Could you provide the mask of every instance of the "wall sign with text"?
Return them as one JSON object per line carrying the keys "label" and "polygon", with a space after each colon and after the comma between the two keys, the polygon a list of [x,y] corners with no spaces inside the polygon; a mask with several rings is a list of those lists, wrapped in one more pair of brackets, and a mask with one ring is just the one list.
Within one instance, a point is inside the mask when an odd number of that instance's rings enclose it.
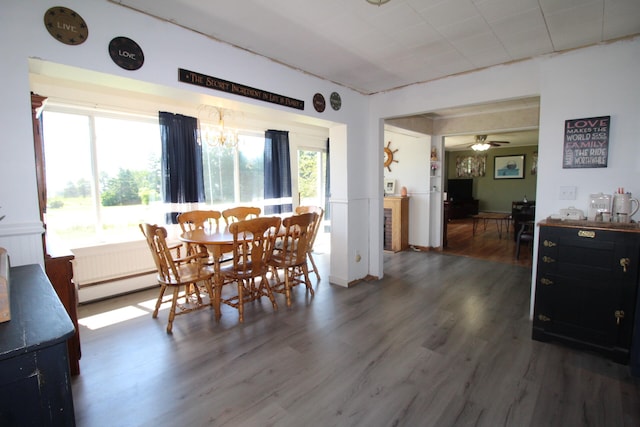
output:
{"label": "wall sign with text", "polygon": [[279,105],[297,109],[304,110],[304,101],[259,89],[236,83],[188,70],[179,68],[178,71],[178,78],[180,82],[186,83],[250,98]]}
{"label": "wall sign with text", "polygon": [[567,120],[565,122],[564,143],[563,164],[563,168],[600,168],[607,167],[609,142],[610,115],[601,117]]}
{"label": "wall sign with text", "polygon": [[110,56],[115,63],[122,68],[128,70],[136,70],[142,67],[144,60],[144,55],[142,50],[136,42],[126,37],[117,37],[112,39],[108,48]]}
{"label": "wall sign with text", "polygon": [[65,7],[56,6],[47,10],[44,16],[44,23],[47,30],[51,36],[62,43],[69,45],[78,45],[84,43],[88,36],[88,28],[86,23],[82,17],[74,11]]}

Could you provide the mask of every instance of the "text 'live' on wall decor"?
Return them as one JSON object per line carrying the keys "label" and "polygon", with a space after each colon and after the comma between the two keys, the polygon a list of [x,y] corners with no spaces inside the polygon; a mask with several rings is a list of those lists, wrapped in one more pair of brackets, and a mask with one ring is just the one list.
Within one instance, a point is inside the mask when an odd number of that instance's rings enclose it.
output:
{"label": "text 'live' on wall decor", "polygon": [[607,167],[609,142],[610,115],[601,117],[567,120],[565,122],[563,168],[600,168]]}

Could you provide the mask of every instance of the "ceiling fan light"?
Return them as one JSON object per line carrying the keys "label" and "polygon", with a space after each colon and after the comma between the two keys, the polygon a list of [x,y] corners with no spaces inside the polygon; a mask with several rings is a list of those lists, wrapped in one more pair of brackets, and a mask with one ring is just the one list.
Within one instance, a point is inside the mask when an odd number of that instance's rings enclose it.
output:
{"label": "ceiling fan light", "polygon": [[390,1],[391,0],[365,0],[370,4],[379,6],[386,3]]}
{"label": "ceiling fan light", "polygon": [[475,151],[484,151],[488,150],[491,146],[489,143],[477,143],[475,144],[474,144],[470,147]]}

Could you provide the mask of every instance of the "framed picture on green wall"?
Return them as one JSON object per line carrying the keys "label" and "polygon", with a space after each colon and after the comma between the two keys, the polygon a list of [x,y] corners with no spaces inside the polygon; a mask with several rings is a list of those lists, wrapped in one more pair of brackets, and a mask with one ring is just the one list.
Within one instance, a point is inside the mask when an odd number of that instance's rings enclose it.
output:
{"label": "framed picture on green wall", "polygon": [[497,156],[494,159],[494,179],[524,179],[525,154],[521,155]]}

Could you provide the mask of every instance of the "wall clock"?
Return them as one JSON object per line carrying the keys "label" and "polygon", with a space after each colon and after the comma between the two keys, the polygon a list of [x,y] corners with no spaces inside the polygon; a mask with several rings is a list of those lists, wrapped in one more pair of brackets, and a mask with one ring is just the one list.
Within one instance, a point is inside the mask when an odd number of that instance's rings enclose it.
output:
{"label": "wall clock", "polygon": [[313,105],[316,111],[321,113],[325,110],[326,104],[325,99],[323,95],[319,93],[316,93],[313,98]]}
{"label": "wall clock", "polygon": [[47,10],[44,16],[44,23],[47,30],[52,36],[62,43],[70,45],[78,45],[84,42],[88,36],[88,28],[82,17],[72,10],[65,7],[53,7]]}
{"label": "wall clock", "polygon": [[398,151],[398,149],[392,150],[390,149],[391,141],[388,141],[387,145],[384,149],[384,167],[386,167],[387,168],[389,172],[391,172],[391,168],[390,167],[393,162],[398,163],[398,162],[399,161],[394,159],[394,153]]}
{"label": "wall clock", "polygon": [[142,50],[136,42],[126,37],[117,37],[112,39],[109,45],[109,53],[112,59],[117,65],[126,70],[136,70],[142,67],[144,60],[144,55]]}

